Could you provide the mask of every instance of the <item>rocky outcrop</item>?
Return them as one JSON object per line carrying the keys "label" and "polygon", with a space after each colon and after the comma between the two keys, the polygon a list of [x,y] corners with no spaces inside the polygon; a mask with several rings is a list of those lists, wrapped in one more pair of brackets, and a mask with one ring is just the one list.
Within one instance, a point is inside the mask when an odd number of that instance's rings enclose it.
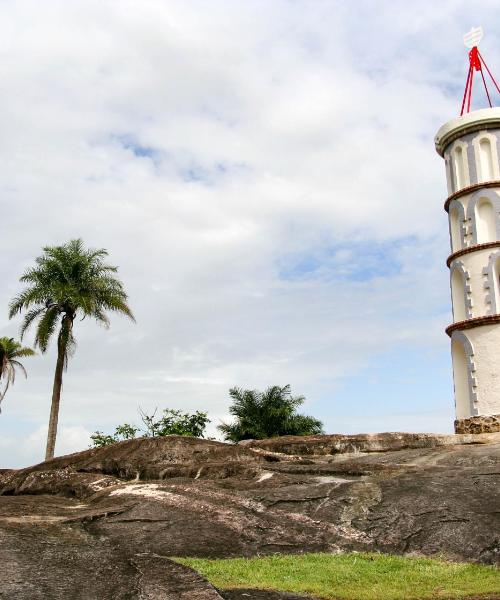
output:
{"label": "rocky outcrop", "polygon": [[285,436],[261,440],[245,440],[238,444],[248,448],[259,449],[291,455],[300,456],[314,455],[318,456],[351,453],[391,452],[405,449],[434,448],[441,446],[448,446],[470,444],[492,443],[492,436],[470,435],[477,433],[494,433],[479,431],[463,431],[466,435],[393,432],[370,434],[363,434],[347,435],[341,434],[309,436]]}
{"label": "rocky outcrop", "polygon": [[120,442],[106,447],[93,449],[53,459],[26,469],[0,472],[0,488],[3,494],[30,494],[53,493],[71,495],[83,498],[107,487],[115,485],[125,480],[159,480],[183,477],[196,479],[203,478],[218,479],[248,475],[253,476],[258,468],[258,463],[276,460],[272,457],[258,457],[250,450],[242,447],[214,441],[178,436],[170,436],[166,438],[142,438]]}
{"label": "rocky outcrop", "polygon": [[285,438],[235,445],[178,437],[132,440],[101,449],[81,452],[18,471],[0,471],[0,563],[5,567],[1,591],[7,598],[102,598],[184,598],[196,598],[195,589],[218,596],[200,579],[170,563],[166,556],[225,557],[287,552],[359,550],[440,555],[455,559],[497,563],[500,554],[498,498],[500,435],[464,436],[412,436],[408,434],[384,434],[377,436],[316,436],[309,438]]}
{"label": "rocky outcrop", "polygon": [[488,416],[477,416],[459,420],[455,420],[454,426],[456,434],[476,434],[500,432],[500,415],[490,415]]}

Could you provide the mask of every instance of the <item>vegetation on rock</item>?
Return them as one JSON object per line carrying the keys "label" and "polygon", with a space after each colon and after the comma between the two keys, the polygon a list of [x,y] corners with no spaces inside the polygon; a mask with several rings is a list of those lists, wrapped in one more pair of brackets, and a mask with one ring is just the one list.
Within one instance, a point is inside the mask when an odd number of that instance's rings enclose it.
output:
{"label": "vegetation on rock", "polygon": [[33,349],[23,346],[12,338],[6,337],[0,337],[0,382],[2,379],[5,383],[3,390],[0,389],[0,405],[4,398],[9,386],[15,383],[16,369],[19,369],[27,377],[26,369],[18,359],[35,355]]}
{"label": "vegetation on rock", "polygon": [[95,431],[90,437],[92,441],[93,447],[101,447],[110,445],[120,441],[136,438],[140,430],[140,429],[127,423],[116,427],[115,431],[112,435],[104,433],[100,431]]}
{"label": "vegetation on rock", "polygon": [[125,440],[137,437],[138,435],[146,437],[160,437],[170,435],[176,435],[192,437],[203,438],[206,426],[210,421],[208,418],[207,413],[198,411],[192,414],[172,409],[164,409],[161,416],[156,417],[156,409],[151,416],[141,411],[141,413],[144,429],[126,423],[116,427],[114,434],[110,435],[97,431],[91,436],[94,447],[101,447]]}
{"label": "vegetation on rock", "polygon": [[235,422],[230,424],[223,423],[217,427],[224,435],[226,440],[236,442],[247,439],[264,439],[272,437],[287,435],[313,435],[323,433],[322,422],[310,416],[297,414],[296,410],[306,399],[302,396],[292,396],[290,386],[287,385],[283,387],[273,386],[262,392],[254,390],[246,390],[236,387],[230,389],[229,393],[233,401],[229,411],[235,418]]}
{"label": "vegetation on rock", "polygon": [[35,345],[45,354],[51,341],[57,329],[57,360],[55,372],[45,460],[51,459],[54,455],[63,372],[67,367],[68,359],[77,347],[73,332],[74,322],[77,317],[90,317],[106,327],[110,326],[107,312],[117,312],[125,315],[134,320],[133,314],[127,303],[127,295],[120,280],[116,277],[117,267],[109,265],[105,262],[108,252],[104,249],[85,249],[82,240],[77,239],[60,246],[48,246],[43,249],[43,254],[35,259],[35,266],[26,270],[19,281],[28,285],[10,302],[9,319],[24,310],[25,314],[21,329],[21,338],[36,321]]}

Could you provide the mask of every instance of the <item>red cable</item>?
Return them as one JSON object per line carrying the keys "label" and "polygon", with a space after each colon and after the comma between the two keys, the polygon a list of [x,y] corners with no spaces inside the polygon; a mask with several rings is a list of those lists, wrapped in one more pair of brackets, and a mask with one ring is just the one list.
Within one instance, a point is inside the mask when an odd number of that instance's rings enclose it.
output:
{"label": "red cable", "polygon": [[480,59],[484,65],[498,92],[500,93],[500,89],[495,79],[489,69],[481,54],[480,54],[478,50],[478,54],[480,58]]}
{"label": "red cable", "polygon": [[487,86],[482,68],[481,67],[480,71],[482,78],[484,86],[488,100],[490,108],[492,108],[492,105],[489,93]]}
{"label": "red cable", "polygon": [[467,107],[467,113],[469,113],[470,112],[471,100],[472,89],[473,85],[473,81],[474,71],[472,65],[471,66],[471,74],[469,90],[468,96]]}
{"label": "red cable", "polygon": [[466,99],[470,81],[472,69],[472,65],[470,65],[466,83],[462,104],[460,116],[463,116],[465,104]]}

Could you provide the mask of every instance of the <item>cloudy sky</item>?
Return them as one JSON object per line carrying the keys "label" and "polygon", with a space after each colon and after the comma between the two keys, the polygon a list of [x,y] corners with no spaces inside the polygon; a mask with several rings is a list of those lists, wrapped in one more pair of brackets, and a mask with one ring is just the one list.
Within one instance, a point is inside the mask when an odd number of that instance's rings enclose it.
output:
{"label": "cloudy sky", "polygon": [[[76,322],[78,349],[65,376],[57,453],[87,448],[91,431],[112,431],[119,422],[138,422],[137,410],[169,407],[210,412],[211,432],[228,414],[228,388],[235,385],[251,388],[290,384],[293,392],[308,397],[303,411],[323,419],[327,432],[452,431],[453,393],[448,339],[443,330],[451,320],[446,258],[449,252],[446,216],[442,208],[446,193],[444,168],[432,144],[438,126],[457,115],[468,66],[461,35],[479,23],[487,29],[482,51],[493,69],[500,74],[500,30],[497,0],[475,2],[473,20],[469,1],[383,0],[178,0],[0,0],[0,335],[18,336],[19,320],[7,321],[7,303],[21,288],[17,279],[44,247],[81,236],[88,246],[107,248],[128,291],[138,324],[115,317],[108,331],[89,321]],[[55,362],[54,351],[26,360],[29,379],[19,378],[6,397],[0,417],[0,467],[21,466],[42,460]]]}

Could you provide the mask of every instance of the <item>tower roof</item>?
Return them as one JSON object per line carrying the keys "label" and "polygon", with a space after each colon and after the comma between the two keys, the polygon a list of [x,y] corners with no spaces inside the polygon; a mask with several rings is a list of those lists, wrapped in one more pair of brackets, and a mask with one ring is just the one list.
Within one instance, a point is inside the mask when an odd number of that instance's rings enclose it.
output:
{"label": "tower roof", "polygon": [[500,107],[494,107],[470,112],[449,121],[440,128],[435,137],[435,146],[438,153],[443,156],[446,147],[456,139],[467,133],[480,130],[481,129],[500,128]]}

